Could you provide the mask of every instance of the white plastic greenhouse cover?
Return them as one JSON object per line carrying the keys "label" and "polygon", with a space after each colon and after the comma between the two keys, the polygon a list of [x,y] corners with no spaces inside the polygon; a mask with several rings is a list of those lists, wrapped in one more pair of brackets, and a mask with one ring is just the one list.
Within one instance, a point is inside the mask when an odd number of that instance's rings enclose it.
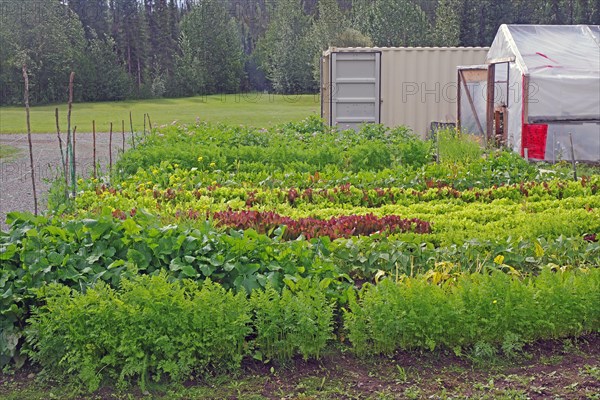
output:
{"label": "white plastic greenhouse cover", "polygon": [[[521,140],[520,133],[521,114],[517,109],[526,110],[524,123],[542,123],[549,124],[549,131],[554,139],[554,147],[559,140],[564,143],[568,130],[578,137],[574,147],[578,147],[584,159],[600,160],[600,26],[576,25],[501,25],[490,49],[486,60],[489,65],[510,61],[509,94],[509,135],[512,139],[515,148],[519,148]],[[527,107],[523,107],[523,76],[528,76],[529,99]],[[549,137],[547,154],[554,154]]]}

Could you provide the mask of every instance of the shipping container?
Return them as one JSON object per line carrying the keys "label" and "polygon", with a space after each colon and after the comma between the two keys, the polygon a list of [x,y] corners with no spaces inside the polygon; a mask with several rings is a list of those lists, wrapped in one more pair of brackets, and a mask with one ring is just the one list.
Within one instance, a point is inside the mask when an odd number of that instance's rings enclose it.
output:
{"label": "shipping container", "polygon": [[432,123],[457,123],[457,67],[461,65],[484,64],[489,48],[477,47],[429,47],[397,47],[383,48],[331,48],[325,51],[321,59],[321,115],[329,125],[336,125],[344,129],[350,128],[355,129],[365,123],[380,123],[392,127],[402,125],[407,126],[422,137],[427,135]]}

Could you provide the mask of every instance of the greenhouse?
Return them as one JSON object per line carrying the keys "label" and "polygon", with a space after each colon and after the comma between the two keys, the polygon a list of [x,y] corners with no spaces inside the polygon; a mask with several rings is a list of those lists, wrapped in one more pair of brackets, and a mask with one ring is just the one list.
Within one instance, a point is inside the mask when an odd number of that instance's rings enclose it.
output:
{"label": "greenhouse", "polygon": [[501,25],[486,58],[487,66],[458,67],[458,78],[460,87],[459,112],[461,128],[500,142],[530,158],[550,161],[571,160],[600,161],[600,26],[577,25],[565,26],[533,25]]}

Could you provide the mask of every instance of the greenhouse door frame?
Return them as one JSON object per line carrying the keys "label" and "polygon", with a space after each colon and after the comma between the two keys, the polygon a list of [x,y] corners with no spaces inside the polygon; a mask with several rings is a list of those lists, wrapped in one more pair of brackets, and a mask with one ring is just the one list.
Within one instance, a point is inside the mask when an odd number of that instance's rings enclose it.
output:
{"label": "greenhouse door frame", "polygon": [[[510,63],[515,61],[511,58],[509,59],[494,60],[488,64],[486,99],[486,126],[484,139],[487,147],[491,138],[495,138],[499,130],[498,125],[500,120],[499,113],[502,113],[503,137],[507,134],[506,130],[508,125],[508,108],[510,104]],[[506,73],[505,80],[496,81],[496,68],[502,64],[506,64]],[[505,99],[505,103],[498,108],[496,106],[496,88],[500,88],[500,94],[504,91]],[[523,115],[526,115],[527,94],[525,86],[523,89]],[[525,85],[525,78],[523,81]]]}

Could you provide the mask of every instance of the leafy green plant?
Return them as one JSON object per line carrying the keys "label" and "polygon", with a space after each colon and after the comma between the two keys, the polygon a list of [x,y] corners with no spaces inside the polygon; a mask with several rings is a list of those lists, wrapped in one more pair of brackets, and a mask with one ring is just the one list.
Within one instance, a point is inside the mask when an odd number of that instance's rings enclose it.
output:
{"label": "leafy green plant", "polygon": [[179,382],[193,375],[237,370],[246,351],[244,345],[246,337],[251,331],[249,304],[244,294],[235,295],[210,281],[200,285],[191,281],[169,282],[165,273],[152,277],[144,276],[122,281],[122,288],[117,291],[101,283],[83,293],[78,292],[61,285],[51,285],[40,290],[39,297],[44,304],[34,310],[27,333],[31,358],[52,373],[75,377],[91,391],[96,390],[105,379],[116,379],[120,385],[126,385],[133,379],[137,379],[143,391],[149,378],[158,381],[164,378]]}
{"label": "leafy green plant", "polygon": [[439,153],[440,161],[447,163],[471,163],[479,159],[483,154],[483,149],[477,138],[453,129],[443,129],[436,132],[437,138],[437,145],[439,149]]}
{"label": "leafy green plant", "polygon": [[359,292],[358,297],[350,296],[348,309],[344,309],[344,325],[355,352],[360,355],[391,353],[398,349],[421,348],[431,350],[441,346],[460,354],[462,348],[474,346],[475,354],[485,358],[496,352],[496,347],[501,346],[506,355],[512,356],[526,343],[539,339],[564,337],[598,331],[600,327],[598,295],[600,287],[600,269],[576,270],[544,268],[539,276],[533,276],[522,279],[511,273],[498,272],[450,275],[436,275],[428,274],[415,277],[405,277],[397,283],[389,279],[374,286],[368,285]]}
{"label": "leafy green plant", "polygon": [[283,362],[290,359],[298,353],[305,361],[309,358],[319,358],[328,342],[332,339],[334,306],[324,290],[330,282],[326,280],[320,282],[303,279],[298,280],[290,278],[286,281],[287,285],[281,293],[276,290],[270,285],[264,290],[254,291],[251,296],[250,302],[254,312],[254,322],[257,336],[255,340],[256,352],[255,357],[264,360],[275,359]]}

